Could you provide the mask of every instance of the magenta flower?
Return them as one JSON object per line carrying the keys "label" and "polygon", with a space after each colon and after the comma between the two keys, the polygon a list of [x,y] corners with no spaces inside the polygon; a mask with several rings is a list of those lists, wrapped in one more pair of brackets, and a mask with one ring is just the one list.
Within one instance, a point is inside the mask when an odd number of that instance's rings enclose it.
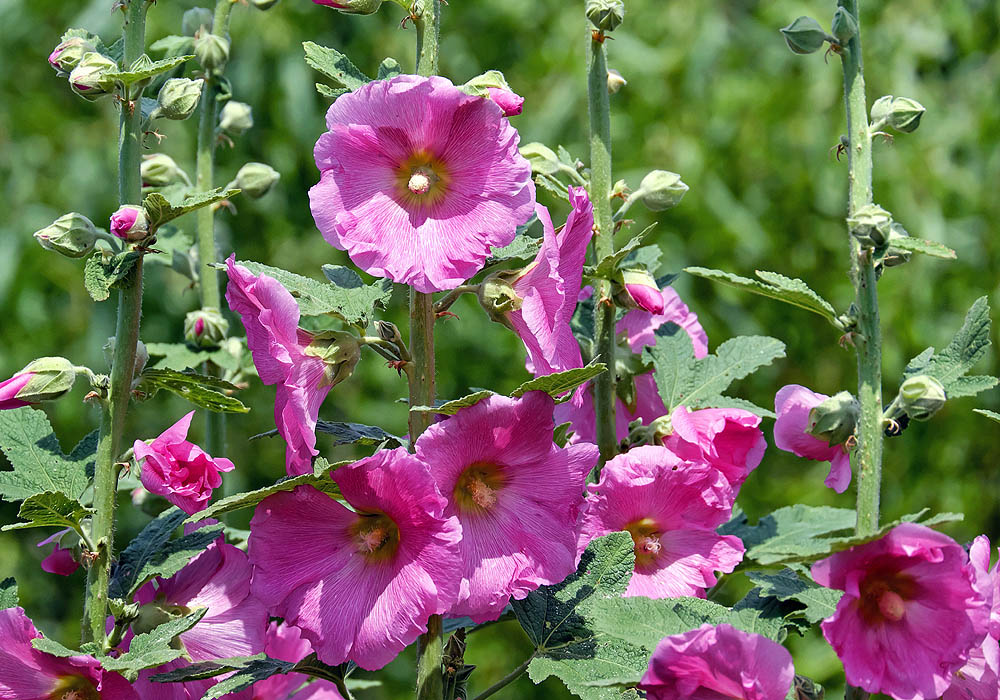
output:
{"label": "magenta flower", "polygon": [[731,517],[733,495],[731,487],[720,472],[707,466],[683,461],[666,448],[658,446],[640,446],[610,460],[602,469],[599,484],[590,484],[579,543],[581,552],[592,539],[617,531],[629,531],[635,544],[635,569],[625,595],[658,598],[689,596],[705,597],[704,589],[716,583],[715,571],[730,572],[743,560],[744,546],[737,536],[719,536],[714,530]]}
{"label": "magenta flower", "polygon": [[850,483],[852,476],[849,454],[843,445],[830,445],[826,442],[807,433],[810,410],[830,397],[814,392],[800,385],[786,385],[778,391],[775,398],[775,408],[777,419],[774,428],[775,445],[780,449],[811,460],[831,462],[830,470],[824,484],[838,493],[843,493]]}
{"label": "magenta flower", "polygon": [[678,406],[671,415],[672,434],[664,440],[663,444],[682,459],[693,462],[705,462],[721,471],[731,486],[737,490],[750,474],[760,463],[766,448],[766,441],[760,428],[761,418],[745,410],[726,408],[689,411],[686,407]]}
{"label": "magenta flower", "polygon": [[519,136],[493,101],[464,93],[445,78],[402,75],[391,79],[371,82],[335,101],[326,114],[328,130],[316,143],[315,158],[322,180],[310,190],[311,211],[324,238],[334,247],[347,250],[353,262],[372,275],[385,276],[426,293],[453,288],[478,272],[493,248],[507,245],[514,239],[516,227],[528,221],[534,209],[535,198],[529,163],[517,151]]}
{"label": "magenta flower", "polygon": [[143,208],[126,204],[120,208],[110,217],[110,232],[119,238],[131,242],[139,241],[147,237],[149,230],[148,220]]}
{"label": "magenta flower", "polygon": [[61,576],[69,576],[79,568],[79,563],[74,557],[73,548],[62,548],[61,539],[73,530],[67,528],[56,533],[38,543],[36,547],[42,547],[51,544],[55,545],[53,551],[41,561],[41,570]]}
{"label": "magenta flower", "polygon": [[554,400],[545,393],[535,391],[516,399],[494,395],[428,428],[416,441],[416,455],[430,466],[432,476],[448,502],[445,513],[456,517],[462,526],[459,601],[448,611],[451,616],[468,616],[477,622],[497,619],[511,598],[521,599],[541,585],[557,583],[575,570],[577,564],[576,535],[585,479],[598,460],[598,451],[595,445],[579,444],[560,449],[552,441]]}
{"label": "magenta flower", "polygon": [[104,671],[97,660],[89,656],[57,657],[32,648],[31,640],[42,636],[20,607],[0,610],[0,700],[89,700],[93,698],[104,700],[139,700],[139,697],[126,680],[116,673]]}
{"label": "magenta flower", "polygon": [[[329,681],[319,680],[300,690],[309,677],[302,674],[293,673],[282,675],[276,675],[254,684],[252,696],[252,700],[343,700],[335,685]],[[264,651],[269,657],[290,662],[298,662],[313,652],[312,647],[298,628],[272,621],[268,626]]]}
{"label": "magenta flower", "polygon": [[750,700],[783,700],[790,691],[794,677],[794,671],[791,654],[779,644],[758,634],[745,632],[726,624],[714,626],[706,624],[691,631],[667,637],[660,641],[650,660],[649,667],[636,688],[646,691],[648,700],[714,700],[718,698]]}
{"label": "magenta flower", "polygon": [[655,345],[657,340],[655,332],[659,327],[668,322],[675,323],[685,330],[692,341],[695,358],[702,358],[708,354],[708,340],[696,314],[690,311],[673,288],[668,286],[660,292],[662,307],[662,313],[651,313],[643,308],[629,310],[616,325],[616,332],[627,334],[629,344],[633,352],[640,353],[644,347]]}
{"label": "magenta flower", "polygon": [[30,403],[17,398],[18,394],[32,379],[34,373],[28,372],[19,372],[10,378],[0,383],[0,410],[14,409],[30,405]]}
{"label": "magenta flower", "polygon": [[833,615],[822,623],[823,634],[843,663],[848,683],[870,692],[881,692],[902,700],[938,698],[948,688],[954,673],[969,660],[971,651],[981,644],[989,626],[990,610],[982,593],[976,589],[977,577],[963,548],[948,537],[918,524],[902,523],[879,540],[854,547],[812,564],[811,575],[822,586],[845,591]]}
{"label": "magenta flower", "polygon": [[508,117],[520,115],[523,110],[523,106],[524,98],[510,90],[493,87],[487,88],[490,99],[498,105],[502,109],[504,116]]}
{"label": "magenta flower", "polygon": [[434,485],[426,465],[403,448],[379,451],[375,455],[334,471],[332,476],[352,510],[313,487],[304,487],[270,496],[259,505],[252,520],[249,553],[254,568],[253,589],[271,613],[302,630],[321,660],[332,665],[349,659],[366,669],[380,669],[425,631],[428,617],[448,611],[458,594],[458,543],[462,533],[456,518],[444,516],[445,500]]}
{"label": "magenta flower", "polygon": [[508,314],[509,321],[524,343],[528,353],[527,363],[529,371],[538,376],[583,366],[579,345],[572,333],[570,323],[579,294],[584,260],[587,246],[593,235],[593,207],[583,187],[568,189],[572,210],[563,229],[557,235],[547,209],[540,205],[536,205],[536,213],[543,226],[543,244],[534,261],[512,284],[513,291],[522,301],[519,309]]}
{"label": "magenta flower", "polygon": [[150,493],[161,495],[190,515],[206,508],[214,489],[220,486],[222,481],[220,473],[234,470],[233,462],[225,458],[213,458],[198,446],[185,439],[195,411],[191,411],[147,445],[143,440],[136,440],[133,449],[136,461],[140,463],[142,484]]}

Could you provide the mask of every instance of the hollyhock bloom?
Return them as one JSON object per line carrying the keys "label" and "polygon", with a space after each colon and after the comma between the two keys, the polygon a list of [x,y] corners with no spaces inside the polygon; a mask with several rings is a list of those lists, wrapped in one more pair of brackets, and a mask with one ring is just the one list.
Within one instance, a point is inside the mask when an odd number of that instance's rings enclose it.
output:
{"label": "hollyhock bloom", "polygon": [[635,544],[635,569],[625,595],[658,598],[689,596],[705,597],[704,589],[716,583],[715,571],[730,572],[743,560],[744,546],[737,536],[719,536],[714,530],[731,517],[733,492],[720,472],[707,466],[683,461],[666,448],[659,446],[640,446],[610,460],[602,469],[599,483],[590,485],[579,542],[581,552],[592,539],[618,531],[629,531]]}
{"label": "hollyhock bloom", "polygon": [[575,570],[577,564],[576,533],[584,482],[599,456],[595,445],[581,444],[559,449],[553,442],[553,398],[537,390],[517,399],[494,395],[430,427],[416,440],[416,455],[430,466],[432,477],[447,500],[445,514],[455,516],[461,524],[460,562],[461,587],[458,601],[449,611],[450,616],[468,616],[477,622],[497,619],[511,598],[521,599],[541,585],[558,583]]}
{"label": "hollyhock bloom", "polygon": [[775,446],[781,449],[811,460],[830,461],[831,467],[824,484],[838,493],[843,493],[850,483],[852,476],[849,454],[843,445],[830,445],[825,441],[806,433],[809,426],[809,414],[811,409],[827,400],[828,396],[814,392],[800,385],[786,385],[778,391],[775,398],[775,408],[777,419],[774,428]]}
{"label": "hollyhock bloom", "polygon": [[[139,623],[145,620],[154,626],[164,620],[168,612],[185,614],[206,607],[208,612],[194,627],[178,636],[187,654],[193,662],[257,654],[264,650],[267,615],[263,605],[250,592],[251,567],[246,554],[220,537],[179,572],[169,579],[158,578],[140,588],[134,600],[142,606]],[[144,700],[197,700],[219,679],[162,684],[150,681],[150,676],[187,665],[185,661],[178,660],[157,668],[141,672],[136,686]],[[249,693],[242,693],[233,697],[249,700]]]}
{"label": "hollyhock bloom", "polygon": [[[320,680],[300,690],[309,677],[302,674],[294,674],[276,675],[254,684],[252,694],[252,700],[344,700],[332,682]],[[298,662],[314,651],[299,629],[288,625],[271,622],[268,626],[264,651],[268,657],[291,662]]]}
{"label": "hollyhock bloom", "polygon": [[97,660],[89,656],[57,657],[32,648],[31,640],[42,636],[20,607],[0,610],[0,700],[139,700],[139,697],[126,680],[116,673],[104,671]]}
{"label": "hollyhock bloom", "polygon": [[334,470],[332,477],[351,509],[309,485],[267,497],[257,508],[251,523],[249,554],[254,567],[253,590],[272,614],[301,629],[321,660],[331,665],[350,660],[369,670],[381,668],[424,632],[429,616],[447,611],[454,602],[458,591],[458,542],[462,535],[457,519],[443,515],[446,502],[436,488],[425,464],[402,448],[379,451],[373,456]]}
{"label": "hollyhock bloom", "polygon": [[256,277],[247,268],[235,264],[235,255],[226,260],[229,279],[226,296],[231,309],[240,314],[254,362],[263,383],[277,385],[274,417],[279,432],[286,442],[286,471],[291,475],[310,473],[312,456],[317,456],[315,430],[320,406],[334,385],[349,377],[359,358],[357,342],[348,334],[335,333],[333,341],[312,335],[298,327],[300,311],[292,295],[276,280],[265,274]]}
{"label": "hollyhock bloom", "polygon": [[634,353],[641,353],[644,347],[655,345],[657,340],[655,332],[659,327],[668,322],[674,323],[684,329],[692,341],[695,358],[702,358],[708,354],[708,340],[696,314],[690,311],[673,288],[668,286],[661,290],[662,313],[651,313],[643,308],[630,310],[616,323],[616,332],[627,334],[629,345]]}
{"label": "hollyhock bloom", "polygon": [[524,98],[510,90],[493,87],[487,88],[490,99],[498,105],[503,111],[504,116],[510,117],[520,115],[523,110],[523,106]]}
{"label": "hollyhock bloom", "polygon": [[142,207],[127,205],[121,207],[110,218],[110,230],[112,234],[121,239],[131,242],[139,241],[147,237],[149,230],[148,219]]}
{"label": "hollyhock bloom", "polygon": [[29,372],[19,372],[12,377],[0,383],[0,410],[13,409],[30,405],[29,402],[24,401],[17,398],[18,393],[31,381],[33,374]]}
{"label": "hollyhock bloom", "polygon": [[62,537],[71,532],[70,527],[56,533],[38,543],[37,548],[52,544],[56,545],[53,550],[41,563],[41,568],[47,572],[63,576],[69,576],[79,568],[79,564],[74,557],[72,548],[62,548],[61,543]]}
{"label": "hollyhock bloom", "polygon": [[518,153],[518,135],[495,102],[464,93],[445,78],[405,75],[371,82],[335,101],[326,114],[329,131],[321,136],[315,147],[315,160],[322,180],[310,190],[311,211],[324,238],[336,248],[347,250],[354,263],[371,274],[387,277],[426,293],[453,288],[478,272],[493,248],[507,245],[514,239],[516,227],[528,221],[534,209],[535,197],[529,162]]}
{"label": "hollyhock bloom", "polygon": [[745,410],[728,408],[689,411],[686,407],[678,406],[671,415],[672,434],[664,440],[663,444],[682,459],[694,462],[706,462],[721,471],[731,486],[737,489],[760,463],[766,448],[766,441],[760,428],[761,418]]}
{"label": "hollyhock bloom", "polygon": [[784,700],[791,688],[795,676],[791,655],[779,644],[758,634],[745,632],[726,624],[714,626],[705,624],[698,628],[684,633],[666,637],[658,644],[650,660],[649,667],[636,688],[646,691],[648,700],[709,700],[717,698],[735,698],[745,700]]}
{"label": "hollyhock bloom", "polygon": [[963,548],[948,537],[919,524],[902,523],[879,540],[859,545],[812,564],[811,575],[822,586],[845,591],[833,615],[822,623],[823,634],[843,663],[848,683],[870,692],[882,692],[900,700],[924,700],[941,696],[951,682],[953,673],[963,666],[988,632],[990,612],[986,599],[976,586],[977,576]]}
{"label": "hollyhock bloom", "polygon": [[201,448],[185,439],[195,412],[191,411],[147,445],[143,440],[136,440],[133,449],[136,460],[140,463],[142,484],[150,493],[161,495],[190,515],[206,508],[214,489],[220,486],[222,481],[220,473],[234,470],[234,464],[226,458],[212,458]]}
{"label": "hollyhock bloom", "polygon": [[536,213],[543,226],[543,244],[534,261],[512,284],[513,291],[521,300],[520,308],[507,314],[507,318],[524,343],[528,353],[528,370],[539,376],[583,366],[579,345],[572,333],[570,323],[579,293],[586,250],[593,234],[593,208],[584,187],[568,188],[572,210],[563,229],[557,235],[547,209],[540,205],[536,205]]}

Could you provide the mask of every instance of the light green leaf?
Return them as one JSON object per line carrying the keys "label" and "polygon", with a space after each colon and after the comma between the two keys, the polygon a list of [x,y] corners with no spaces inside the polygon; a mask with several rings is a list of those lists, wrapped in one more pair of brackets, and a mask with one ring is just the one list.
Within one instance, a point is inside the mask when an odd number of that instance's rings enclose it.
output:
{"label": "light green leaf", "polygon": [[572,369],[547,375],[537,377],[522,384],[512,391],[511,395],[516,398],[521,396],[530,391],[544,391],[554,398],[574,389],[606,371],[607,367],[602,363],[592,363],[584,367]]}
{"label": "light green leaf", "polygon": [[947,390],[947,398],[949,399],[972,396],[991,389],[997,385],[1000,379],[992,376],[980,375],[974,375],[970,376],[963,376],[953,380]]}
{"label": "light green leaf", "polygon": [[303,43],[306,63],[339,85],[353,91],[372,80],[358,69],[345,55],[334,49],[320,46],[308,41]]}
{"label": "light green leaf", "polygon": [[238,370],[240,363],[239,358],[223,349],[209,349],[195,348],[183,343],[147,343],[146,347],[151,359],[149,369],[166,369],[178,371],[199,367],[206,362],[212,362],[222,368],[234,371]]}
{"label": "light green leaf", "polygon": [[460,410],[472,406],[496,393],[488,390],[481,390],[461,398],[448,401],[434,407],[426,406],[414,406],[409,410],[418,412],[439,414],[446,415],[454,415]]}
{"label": "light green leaf", "polygon": [[[255,507],[267,497],[276,493],[291,491],[300,486],[310,486],[334,498],[341,498],[339,489],[325,471],[320,474],[307,474],[284,478],[272,485],[252,491],[233,495],[217,501],[204,510],[194,515],[190,516],[186,522],[197,522],[206,518],[214,518],[224,513]],[[332,469],[350,462],[341,462],[328,466]]]}
{"label": "light green leaf", "polygon": [[52,527],[80,529],[80,524],[82,520],[92,514],[92,510],[84,507],[76,500],[71,498],[60,492],[44,492],[29,496],[21,504],[18,515],[21,519],[25,521],[4,526],[3,531],[41,527]]}
{"label": "light green leaf", "polygon": [[96,450],[96,432],[84,437],[68,457],[64,454],[44,412],[27,407],[17,409],[0,411],[0,446],[14,470],[0,472],[0,497],[10,501],[23,500],[35,494],[47,492],[60,492],[71,498],[79,499],[89,482],[87,475],[88,463],[92,468]]}
{"label": "light green leaf", "polygon": [[809,623],[813,624],[833,615],[837,604],[843,595],[842,591],[826,588],[802,577],[791,569],[786,567],[777,572],[749,571],[746,576],[757,585],[762,596],[776,598],[782,601],[795,601],[805,606],[801,613]]}
{"label": "light green leaf", "polygon": [[[904,376],[928,375],[933,377],[941,383],[949,397],[964,390],[968,392],[976,385],[968,383],[964,387],[957,381],[965,374],[985,355],[991,343],[990,334],[991,324],[987,299],[985,296],[976,300],[965,317],[963,324],[947,347],[939,353],[935,353],[933,347],[926,349],[910,361],[904,371]],[[957,395],[972,395],[966,393]]]}
{"label": "light green leaf", "polygon": [[776,414],[771,410],[757,405],[747,400],[723,395],[715,398],[712,402],[712,408],[733,408],[745,410],[759,416],[774,419],[776,418]]}
{"label": "light green leaf", "polygon": [[73,650],[68,648],[55,640],[45,637],[33,638],[31,643],[34,648],[47,654],[61,658],[66,658],[74,656],[78,656],[84,653],[80,650]]}
{"label": "light green leaf", "polygon": [[159,252],[147,254],[144,260],[145,264],[158,264],[163,265],[192,280],[196,279],[197,273],[189,252],[194,242],[191,234],[174,226],[166,225],[158,229],[155,241],[151,247]]}
{"label": "light green leaf", "polygon": [[832,305],[810,288],[800,279],[788,278],[777,273],[759,270],[754,271],[763,282],[718,270],[699,267],[687,267],[684,272],[756,294],[779,300],[820,315],[836,325],[836,313]]}
{"label": "light green leaf", "polygon": [[105,75],[107,80],[121,83],[126,86],[132,85],[134,83],[150,79],[160,74],[170,71],[195,56],[185,55],[153,61],[144,54],[132,64],[129,70],[116,72],[112,71]]}
{"label": "light green leaf", "polygon": [[631,254],[640,248],[645,237],[655,227],[654,223],[637,234],[626,243],[619,249],[612,254],[604,257],[598,264],[593,274],[597,277],[607,279],[611,279],[615,277],[624,260]]}
{"label": "light green leaf", "polygon": [[938,242],[912,237],[907,236],[889,239],[890,247],[918,253],[942,259],[956,259],[957,255],[955,251]]}
{"label": "light green leaf", "polygon": [[189,36],[170,35],[162,38],[152,43],[150,49],[154,51],[162,51],[180,53],[184,53],[192,51],[194,46],[194,38]]}
{"label": "light green leaf", "polygon": [[535,258],[540,250],[542,239],[533,237],[522,232],[522,228],[527,229],[527,225],[523,227],[518,227],[518,233],[512,242],[506,246],[492,249],[486,264],[488,266],[504,262],[521,261],[526,262]]}
{"label": "light green leaf", "polygon": [[162,194],[155,192],[148,195],[143,201],[143,205],[149,220],[150,229],[154,231],[165,223],[196,210],[230,198],[239,193],[238,189],[217,188],[209,191],[190,194],[178,203],[172,203]]}
{"label": "light green leaf", "polygon": [[149,400],[161,389],[167,390],[202,408],[221,413],[247,413],[250,409],[237,399],[225,393],[240,390],[237,386],[216,377],[166,369],[145,369],[141,375],[138,384],[132,392],[141,400]]}
{"label": "light green leaf", "polygon": [[982,415],[996,422],[1000,423],[1000,413],[999,413],[985,409],[973,409],[975,413]]}
{"label": "light green leaf", "polygon": [[315,88],[320,95],[332,99],[330,100],[335,100],[341,96],[352,91],[345,88],[334,88],[322,83],[315,83]]}
{"label": "light green leaf", "polygon": [[15,579],[10,577],[0,581],[0,610],[16,607],[20,606],[17,585]]}
{"label": "light green leaf", "polygon": [[104,657],[100,659],[102,665],[106,670],[118,672],[131,682],[135,681],[141,670],[158,666],[174,660],[185,654],[183,647],[177,648],[170,645],[173,639],[195,626],[208,611],[206,607],[195,612],[160,625],[149,632],[135,635],[130,642],[128,651],[116,658]]}
{"label": "light green leaf", "polygon": [[91,297],[96,301],[105,301],[110,295],[110,289],[118,287],[131,271],[137,262],[142,258],[143,254],[136,251],[128,251],[114,255],[109,255],[104,249],[100,249],[86,259],[84,271],[84,285]]}
{"label": "light green leaf", "polygon": [[387,57],[380,64],[377,71],[377,79],[383,80],[398,76],[402,73],[402,69],[398,61],[391,57]]}

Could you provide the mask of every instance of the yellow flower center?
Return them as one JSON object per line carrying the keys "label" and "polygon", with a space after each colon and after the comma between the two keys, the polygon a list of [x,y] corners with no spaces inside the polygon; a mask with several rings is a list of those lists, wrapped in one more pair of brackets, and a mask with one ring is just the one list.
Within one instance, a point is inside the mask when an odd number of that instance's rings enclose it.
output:
{"label": "yellow flower center", "polygon": [[359,513],[359,517],[356,523],[351,526],[350,533],[358,552],[370,561],[385,561],[392,558],[398,549],[399,541],[399,530],[396,524],[386,515],[382,513],[375,513],[369,514]]}
{"label": "yellow flower center", "polygon": [[507,480],[502,467],[498,465],[489,463],[474,463],[462,471],[457,480],[453,493],[456,503],[462,511],[470,513],[483,513],[492,510],[497,506],[499,493],[503,488]]}
{"label": "yellow flower center", "polygon": [[637,567],[646,567],[654,563],[662,548],[660,540],[661,534],[659,525],[653,519],[644,518],[628,524],[625,528],[631,535],[634,543],[635,561]]}
{"label": "yellow flower center", "polygon": [[101,696],[89,680],[79,676],[72,676],[63,678],[52,693],[48,696],[48,700],[100,700]]}
{"label": "yellow flower center", "polygon": [[436,201],[445,193],[449,179],[448,170],[440,160],[425,151],[419,151],[402,163],[397,169],[397,181],[400,194],[403,200],[412,205],[421,205],[430,204]]}

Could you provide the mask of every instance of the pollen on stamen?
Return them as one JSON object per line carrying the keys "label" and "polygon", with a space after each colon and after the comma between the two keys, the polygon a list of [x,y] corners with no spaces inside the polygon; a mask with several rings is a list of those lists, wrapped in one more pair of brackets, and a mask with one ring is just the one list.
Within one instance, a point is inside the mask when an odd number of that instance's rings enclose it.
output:
{"label": "pollen on stamen", "polygon": [[385,528],[379,527],[362,533],[358,536],[359,550],[364,553],[371,553],[379,550],[388,537],[388,533]]}
{"label": "pollen on stamen", "polygon": [[657,555],[660,551],[662,546],[659,540],[659,536],[653,535],[640,537],[638,544],[637,542],[636,550],[640,553],[653,556]]}
{"label": "pollen on stamen", "polygon": [[430,189],[432,183],[431,179],[426,173],[419,171],[412,173],[407,185],[408,189],[415,194],[426,194]]}
{"label": "pollen on stamen", "polygon": [[496,491],[481,480],[477,479],[471,479],[467,485],[466,489],[475,504],[484,509],[489,509],[496,505],[497,501]]}
{"label": "pollen on stamen", "polygon": [[905,615],[905,603],[901,596],[890,590],[885,592],[879,597],[878,604],[879,610],[886,619],[895,622],[899,621]]}

